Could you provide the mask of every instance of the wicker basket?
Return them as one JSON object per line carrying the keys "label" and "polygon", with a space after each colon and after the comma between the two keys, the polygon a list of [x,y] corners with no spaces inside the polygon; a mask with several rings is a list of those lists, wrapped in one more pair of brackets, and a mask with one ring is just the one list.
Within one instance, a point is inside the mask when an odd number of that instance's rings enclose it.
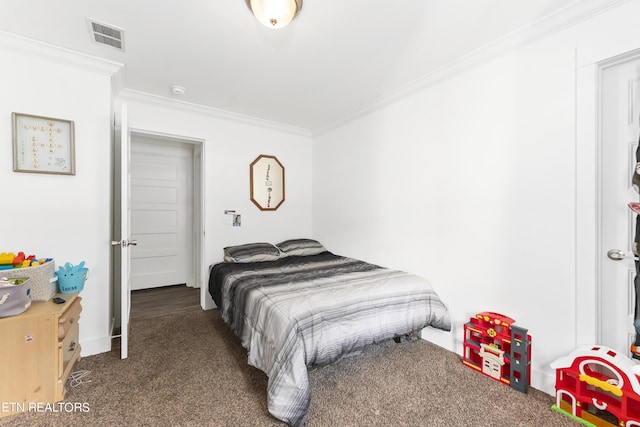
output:
{"label": "wicker basket", "polygon": [[31,298],[34,301],[47,301],[51,299],[56,292],[57,288],[57,277],[55,273],[55,262],[52,260],[43,264],[36,266],[14,269],[4,270],[0,270],[0,277],[13,278],[30,278]]}

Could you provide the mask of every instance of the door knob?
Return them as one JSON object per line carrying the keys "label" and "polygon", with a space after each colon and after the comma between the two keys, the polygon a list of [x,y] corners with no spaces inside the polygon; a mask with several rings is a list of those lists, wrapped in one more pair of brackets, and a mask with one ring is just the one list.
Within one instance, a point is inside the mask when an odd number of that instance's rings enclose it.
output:
{"label": "door knob", "polygon": [[123,247],[132,246],[137,246],[137,241],[135,240],[130,240],[124,239],[120,241],[113,241],[111,242],[112,246],[119,246]]}
{"label": "door knob", "polygon": [[628,258],[634,259],[636,257],[626,255],[625,252],[619,249],[610,249],[607,253],[608,258],[615,261],[619,261]]}

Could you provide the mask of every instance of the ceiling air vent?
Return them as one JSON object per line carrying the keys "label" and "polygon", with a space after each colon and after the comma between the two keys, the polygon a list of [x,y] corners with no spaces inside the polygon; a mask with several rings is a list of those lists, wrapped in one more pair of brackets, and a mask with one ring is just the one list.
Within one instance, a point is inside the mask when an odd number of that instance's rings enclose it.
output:
{"label": "ceiling air vent", "polygon": [[88,18],[87,17],[90,31],[92,35],[92,41],[96,43],[103,44],[116,48],[116,49],[124,51],[124,30],[120,28]]}

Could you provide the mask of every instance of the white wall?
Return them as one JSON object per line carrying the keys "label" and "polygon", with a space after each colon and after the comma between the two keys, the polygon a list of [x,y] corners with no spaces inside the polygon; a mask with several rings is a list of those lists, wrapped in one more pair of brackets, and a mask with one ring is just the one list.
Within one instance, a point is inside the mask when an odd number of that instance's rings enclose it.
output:
{"label": "white wall", "polygon": [[[311,137],[308,132],[191,105],[125,91],[117,102],[127,102],[129,125],[132,130],[155,133],[194,140],[204,141],[204,171],[205,249],[204,260],[205,268],[211,264],[222,260],[224,246],[261,241],[275,243],[290,238],[311,236],[311,158],[312,150]],[[285,168],[285,202],[275,211],[261,211],[250,201],[249,164],[261,154],[275,155]],[[224,210],[233,210],[242,215],[242,227],[227,226],[228,216],[224,214]],[[202,286],[207,287],[208,274],[204,274]],[[210,297],[206,291],[207,300],[212,303]]]}
{"label": "white wall", "polygon": [[[75,265],[84,260],[90,271],[90,276],[81,295],[83,299],[80,334],[83,356],[110,350],[109,326],[110,312],[110,170],[111,76],[117,67],[105,63],[105,69],[100,72],[101,64],[65,65],[61,62],[44,59],[21,40],[1,35],[0,40],[0,109],[0,133],[1,137],[0,174],[3,204],[0,225],[0,251],[21,251],[41,257],[54,257],[57,266],[70,262]],[[76,176],[13,172],[11,112],[16,112],[72,120],[75,124]],[[18,54],[12,50],[17,46],[27,54]],[[56,51],[51,47],[44,47],[49,51]]]}
{"label": "white wall", "polygon": [[[0,158],[0,177],[3,183],[3,198],[12,208],[4,209],[0,225],[1,251],[22,251],[42,257],[54,257],[58,265],[85,261],[90,270],[90,277],[82,293],[83,307],[80,335],[83,356],[109,351],[111,347],[112,292],[110,259],[111,247],[111,168],[112,78],[120,69],[119,65],[95,60],[2,33],[0,37],[0,63],[12,65],[0,68],[0,82],[3,94],[0,100],[0,134],[5,136],[4,153]],[[134,130],[204,141],[205,197],[205,266],[221,260],[223,246],[258,241],[277,242],[284,239],[311,236],[311,138],[309,132],[211,110],[191,107],[143,96],[128,99],[130,127]],[[12,171],[11,112],[18,112],[73,120],[75,124],[76,176],[16,173]],[[260,154],[275,155],[285,167],[286,200],[277,211],[261,212],[249,199],[249,164]],[[233,209],[242,215],[242,227],[226,226],[225,209]]]}
{"label": "white wall", "polygon": [[[581,105],[576,105],[578,62],[580,66],[640,46],[640,28],[634,22],[640,11],[640,2],[632,2],[535,42],[530,43],[428,85],[403,99],[315,137],[313,153],[314,235],[332,251],[419,274],[429,279],[450,308],[454,324],[451,334],[425,330],[426,337],[462,355],[463,324],[478,311],[493,311],[509,315],[533,337],[532,386],[552,393],[555,379],[548,363],[576,348],[580,327],[576,320],[595,316],[591,307],[579,307],[576,302],[582,292],[593,292],[577,283],[577,267],[584,266],[575,231],[594,234],[596,224],[576,222],[582,213],[575,209],[594,199],[578,194],[577,189],[595,193],[595,181],[577,183],[576,177],[595,177],[591,155],[586,155],[577,138],[576,119]],[[595,85],[586,88],[595,100]]]}
{"label": "white wall", "polygon": [[[533,386],[550,392],[554,382],[548,364],[594,334],[582,325],[592,321],[590,299],[595,286],[591,266],[595,225],[592,208],[595,200],[593,123],[595,62],[640,46],[640,29],[633,18],[640,15],[640,2],[628,2],[595,18],[434,83],[391,105],[311,139],[306,132],[233,115],[139,96],[127,96],[130,126],[136,130],[204,141],[205,167],[205,264],[220,261],[223,246],[261,240],[273,242],[312,234],[333,251],[419,274],[430,279],[451,309],[455,327],[451,334],[426,333],[428,338],[461,353],[462,326],[475,312],[489,310],[508,314],[533,335]],[[57,263],[86,261],[92,272],[84,291],[81,339],[84,356],[110,350],[110,220],[111,76],[119,68],[113,64],[98,65],[74,58],[70,64],[44,52],[56,51],[52,46],[21,54],[3,33],[0,38],[0,63],[12,65],[0,68],[0,133],[6,141],[0,161],[4,198],[13,208],[4,211],[0,225],[1,251],[18,250],[56,258]],[[13,111],[75,120],[77,176],[13,173],[11,157],[11,115]],[[275,212],[261,212],[249,201],[249,163],[260,154],[276,155],[286,168],[286,202]],[[224,209],[234,209],[243,216],[242,228],[225,226]]]}

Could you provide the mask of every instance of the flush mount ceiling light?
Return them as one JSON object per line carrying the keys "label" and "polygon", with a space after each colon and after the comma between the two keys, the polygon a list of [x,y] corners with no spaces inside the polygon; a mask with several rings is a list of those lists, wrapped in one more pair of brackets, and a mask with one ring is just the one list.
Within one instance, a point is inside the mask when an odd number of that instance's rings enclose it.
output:
{"label": "flush mount ceiling light", "polygon": [[245,0],[247,5],[259,22],[265,26],[274,29],[282,28],[289,24],[295,17],[302,7],[302,0]]}

